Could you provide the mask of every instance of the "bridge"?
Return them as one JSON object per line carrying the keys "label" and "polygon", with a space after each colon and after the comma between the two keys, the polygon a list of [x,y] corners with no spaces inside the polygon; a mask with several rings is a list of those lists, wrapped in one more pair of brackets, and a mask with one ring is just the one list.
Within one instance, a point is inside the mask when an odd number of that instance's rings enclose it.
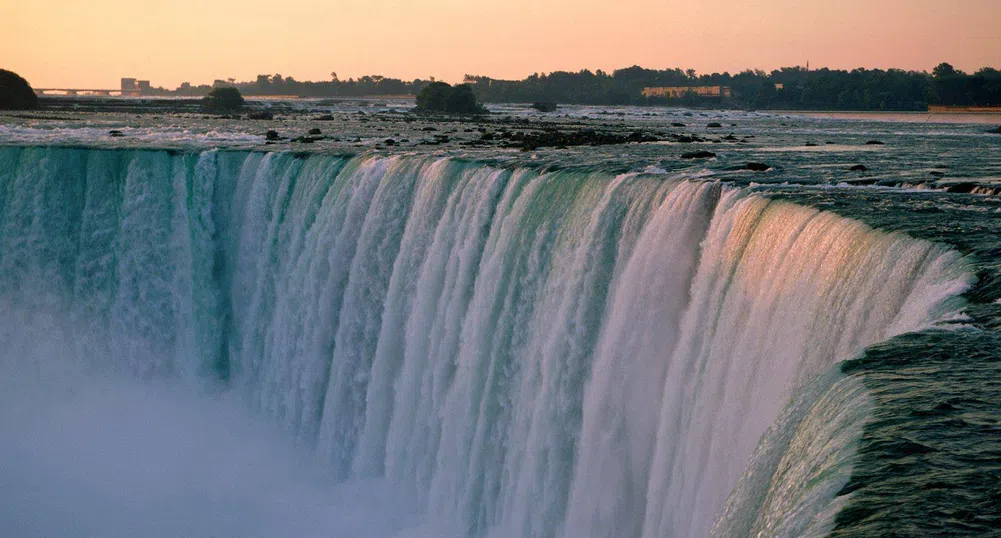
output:
{"label": "bridge", "polygon": [[35,88],[34,91],[39,96],[61,94],[72,96],[76,96],[82,94],[104,96],[109,96],[116,95],[121,96],[125,94],[122,89],[90,89],[68,88]]}

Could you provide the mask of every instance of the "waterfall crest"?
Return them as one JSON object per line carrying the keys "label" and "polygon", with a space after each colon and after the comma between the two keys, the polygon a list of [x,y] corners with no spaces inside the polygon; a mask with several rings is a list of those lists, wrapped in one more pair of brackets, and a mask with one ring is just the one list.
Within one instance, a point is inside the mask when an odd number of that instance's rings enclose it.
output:
{"label": "waterfall crest", "polygon": [[[796,475],[789,452],[838,434],[850,462],[850,427],[823,428],[822,409],[865,408],[863,391],[853,386],[838,391],[837,405],[817,405],[839,382],[831,371],[838,362],[896,334],[921,330],[957,312],[973,277],[958,254],[944,246],[871,229],[859,222],[708,181],[591,171],[507,169],[432,157],[349,157],[276,153],[0,148],[0,289],[8,319],[27,311],[55,311],[76,358],[91,367],[209,384],[218,380],[313,449],[339,480],[382,478],[414,488],[428,517],[455,522],[466,535],[655,537],[747,534],[765,529],[804,529],[831,497],[799,504],[770,485]],[[795,521],[782,519],[779,511],[798,512]]]}

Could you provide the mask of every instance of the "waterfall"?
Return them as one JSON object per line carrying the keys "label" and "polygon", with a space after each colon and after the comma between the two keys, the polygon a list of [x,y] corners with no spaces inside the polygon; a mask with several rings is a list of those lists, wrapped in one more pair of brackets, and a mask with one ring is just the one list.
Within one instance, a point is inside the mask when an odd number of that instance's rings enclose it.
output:
{"label": "waterfall", "polygon": [[837,489],[776,488],[814,472],[829,436],[838,438],[839,470],[850,469],[852,442],[869,404],[863,390],[832,373],[840,362],[893,335],[925,329],[956,313],[973,278],[961,256],[947,247],[869,228],[859,222],[704,179],[584,170],[511,169],[435,157],[334,156],[226,151],[184,152],[0,147],[0,284],[6,336],[18,332],[29,313],[45,312],[76,362],[91,370],[179,380],[190,387],[222,387],[277,424],[327,466],[335,483],[379,479],[415,490],[421,512],[467,536],[578,536],[653,537],[749,535],[767,529],[820,529]]}

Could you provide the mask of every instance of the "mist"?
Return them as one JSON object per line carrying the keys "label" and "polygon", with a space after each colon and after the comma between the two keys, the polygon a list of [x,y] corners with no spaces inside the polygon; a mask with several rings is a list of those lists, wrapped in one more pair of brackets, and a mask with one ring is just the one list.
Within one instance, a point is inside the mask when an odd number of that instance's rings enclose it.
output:
{"label": "mist", "polygon": [[25,537],[96,536],[112,537],[207,536],[273,537],[282,536],[314,536],[407,537],[448,535],[447,529],[424,523],[419,506],[409,488],[382,481],[336,483],[328,469],[285,431],[247,409],[246,403],[234,394],[162,381],[141,381],[128,374],[95,373],[82,366],[92,361],[75,356],[61,335],[66,325],[55,317],[4,308],[0,332],[5,344],[0,366],[0,535]]}

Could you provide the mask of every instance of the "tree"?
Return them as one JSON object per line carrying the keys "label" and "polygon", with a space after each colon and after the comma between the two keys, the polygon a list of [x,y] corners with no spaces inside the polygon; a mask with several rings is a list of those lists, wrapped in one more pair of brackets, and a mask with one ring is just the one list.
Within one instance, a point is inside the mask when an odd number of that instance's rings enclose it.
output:
{"label": "tree", "polygon": [[975,72],[975,76],[992,79],[996,79],[1001,78],[1001,70],[996,69],[991,67],[984,67]]}
{"label": "tree", "polygon": [[203,99],[203,107],[206,112],[220,114],[237,112],[241,111],[244,105],[244,99],[238,89],[234,87],[221,87],[213,90]]}
{"label": "tree", "polygon": [[467,84],[452,86],[443,82],[432,82],[420,91],[416,99],[418,111],[427,112],[440,112],[456,114],[481,114],[487,112],[478,102],[471,86]]}
{"label": "tree", "polygon": [[39,108],[39,104],[38,97],[27,81],[15,73],[6,70],[0,69],[0,110],[27,110]]}
{"label": "tree", "polygon": [[951,64],[943,62],[934,68],[932,73],[935,79],[939,79],[951,77],[956,76],[959,74],[955,68]]}

